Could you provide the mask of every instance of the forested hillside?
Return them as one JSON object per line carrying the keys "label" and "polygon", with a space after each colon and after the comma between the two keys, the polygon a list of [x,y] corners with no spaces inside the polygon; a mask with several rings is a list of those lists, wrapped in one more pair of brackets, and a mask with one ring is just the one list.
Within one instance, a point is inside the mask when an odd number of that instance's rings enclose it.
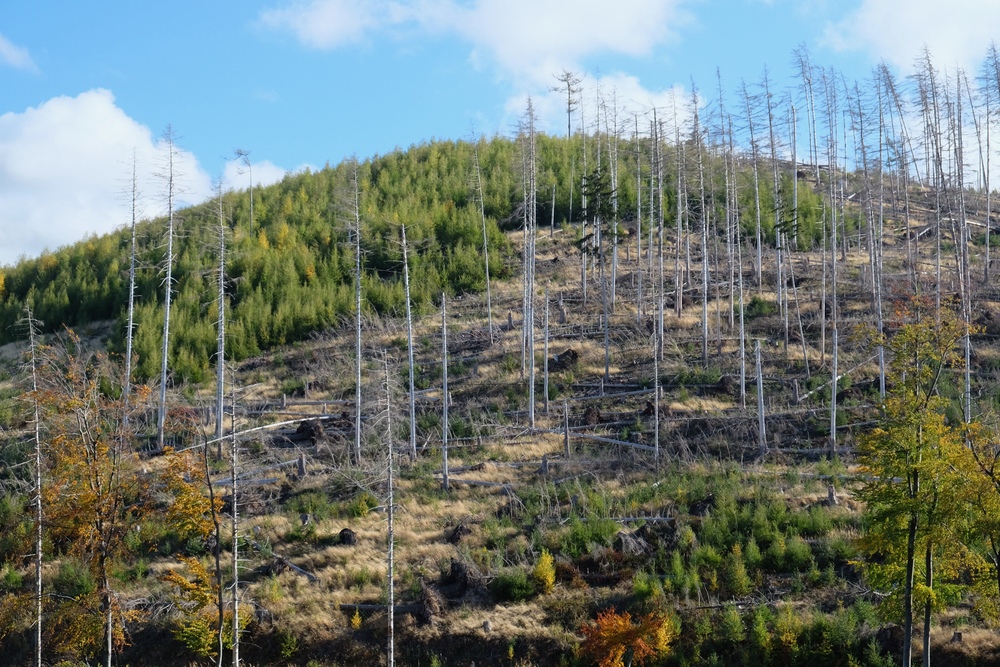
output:
{"label": "forested hillside", "polygon": [[[1,282],[5,341],[27,336],[19,362],[3,362],[0,390],[0,653],[16,663],[193,665],[231,663],[320,667],[354,664],[463,665],[835,665],[938,664],[992,664],[1000,653],[1000,462],[995,415],[1000,404],[1000,293],[995,286],[993,190],[964,178],[962,110],[971,92],[964,80],[940,80],[928,61],[908,107],[887,70],[874,74],[871,96],[811,67],[802,87],[808,140],[799,152],[794,109],[782,109],[764,82],[745,96],[745,123],[737,129],[723,107],[693,107],[671,127],[654,113],[621,124],[602,102],[601,124],[564,139],[538,134],[530,102],[516,138],[432,143],[221,197],[176,215],[169,357],[161,366],[167,218],[139,224],[134,373],[123,356],[132,230],[84,242],[15,266]],[[108,340],[88,340],[63,329],[101,320],[114,322]],[[917,138],[901,120],[916,113],[925,121]],[[993,118],[984,117],[978,136],[986,146]]]}
{"label": "forested hillside", "polygon": [[[411,252],[412,308],[424,313],[441,292],[456,295],[485,289],[485,269],[482,257],[484,217],[489,246],[491,275],[503,279],[511,270],[509,246],[500,231],[522,225],[522,148],[516,140],[497,138],[478,142],[434,142],[356,163],[361,234],[364,309],[387,315],[403,314],[401,226],[405,225]],[[339,324],[353,312],[355,163],[349,161],[320,171],[290,175],[277,185],[254,189],[252,226],[249,191],[224,193],[220,201],[227,228],[227,291],[232,309],[226,339],[226,357],[239,360]],[[45,332],[101,320],[117,319],[112,348],[123,352],[132,230],[123,227],[119,232],[86,240],[23,262],[5,273],[0,292],[0,342],[25,338],[23,328],[16,326],[29,304]],[[215,350],[214,278],[219,201],[212,201],[180,211],[173,279],[171,370],[181,379],[204,381]],[[161,218],[137,224],[136,343],[139,379],[152,378],[159,367],[167,222]],[[583,139],[537,136],[537,183],[540,224],[547,226],[582,217]],[[618,217],[634,229],[638,196],[649,197],[651,149],[646,141],[615,140],[615,205]],[[774,244],[775,190],[762,181],[757,196],[742,186],[739,203],[744,237],[755,234],[754,211],[759,208],[764,242]],[[807,249],[821,240],[819,196],[804,189],[799,193],[798,244]],[[706,155],[707,192],[719,216],[726,203],[726,170],[719,157]],[[664,173],[655,204],[661,208],[665,224],[674,224],[677,175]],[[599,168],[591,167],[592,183],[610,178],[608,136],[591,139],[590,151],[605,149]],[[791,178],[784,168],[777,192],[785,215],[791,221]],[[672,165],[683,151],[666,146],[659,159]],[[690,190],[684,215],[697,215],[698,194]],[[751,168],[745,163],[737,175],[744,184],[752,184]],[[482,211],[476,177],[477,150],[482,188]]]}

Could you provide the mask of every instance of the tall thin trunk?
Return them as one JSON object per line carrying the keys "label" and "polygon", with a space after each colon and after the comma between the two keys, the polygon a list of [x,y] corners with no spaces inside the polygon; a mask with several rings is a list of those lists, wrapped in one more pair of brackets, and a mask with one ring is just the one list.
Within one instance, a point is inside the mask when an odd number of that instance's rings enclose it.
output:
{"label": "tall thin trunk", "polygon": [[[932,601],[928,599],[924,602],[923,635],[923,667],[931,667],[931,632],[932,610]],[[933,558],[932,545],[929,540],[925,547],[924,580],[925,589],[929,591],[933,591]]]}
{"label": "tall thin trunk", "polygon": [[39,393],[38,372],[37,323],[33,317],[31,308],[29,305],[26,309],[26,318],[29,335],[32,382],[32,395],[34,442],[34,477],[33,500],[35,516],[35,552],[34,557],[35,573],[35,667],[42,667],[42,648],[43,595],[42,580],[43,546],[42,468],[41,420],[38,391]]}
{"label": "tall thin trunk", "polygon": [[660,398],[659,364],[658,351],[660,348],[656,333],[654,334],[653,357],[653,376],[654,392],[653,396],[654,418],[654,462],[657,469],[659,468],[660,458],[659,408]]}
{"label": "tall thin trunk", "polygon": [[217,315],[216,385],[216,413],[215,438],[217,450],[216,455],[217,460],[222,460],[223,418],[224,382],[225,360],[225,223],[223,211],[222,189],[220,181],[218,196],[218,219],[219,223]]}
{"label": "tall thin trunk", "polygon": [[175,150],[172,129],[168,126],[165,137],[167,153],[167,171],[165,175],[167,183],[167,238],[166,273],[164,284],[164,323],[162,340],[160,384],[158,415],[157,444],[161,450],[164,446],[166,411],[166,394],[169,347],[170,314],[172,291],[172,278],[174,221],[174,205],[175,185],[174,162]]}
{"label": "tall thin trunk", "polygon": [[358,166],[355,158],[353,165],[354,209],[355,262],[355,393],[355,426],[353,456],[355,464],[360,465],[361,461],[362,398],[361,391],[362,359],[362,296],[361,247],[360,192],[360,185],[358,181]]}
{"label": "tall thin trunk", "polygon": [[127,427],[128,422],[131,393],[132,363],[134,331],[134,311],[135,295],[138,203],[139,196],[138,187],[136,157],[133,150],[133,158],[131,188],[131,235],[130,254],[129,287],[126,336],[125,371],[123,384],[124,420]]}
{"label": "tall thin trunk", "polygon": [[[494,341],[494,331],[489,264],[489,257],[488,238],[481,173],[477,142],[474,146],[474,152],[477,184],[478,200],[482,225],[483,239],[484,266],[485,272],[487,304],[488,324],[490,340],[490,346]],[[412,332],[411,334],[411,382],[412,386]],[[409,299],[407,295],[407,313],[408,321],[410,320],[409,309]],[[415,436],[412,440],[413,449],[415,453]],[[405,228],[404,230],[404,255],[405,253]]]}
{"label": "tall thin trunk", "polygon": [[[675,264],[674,268],[675,310],[676,317],[680,318],[683,310],[684,290],[684,278],[681,266],[681,256],[683,241],[683,215],[685,194],[683,160],[683,146],[680,139],[680,127],[677,116],[676,101],[674,101],[675,149],[676,175],[675,183],[676,203],[675,219],[676,233]],[[662,161],[658,161],[658,182],[659,206],[661,213],[661,229],[659,241],[659,270],[662,282],[663,267],[662,254],[663,250],[662,217],[662,194],[663,190],[662,177]],[[661,316],[661,325],[658,332],[661,358],[664,339]],[[663,139],[661,130],[657,148],[661,146]],[[661,300],[663,290],[661,288]]]}
{"label": "tall thin trunk", "polygon": [[388,632],[387,643],[388,665],[394,667],[394,655],[395,643],[394,630],[394,471],[393,442],[391,422],[391,389],[387,355],[383,357],[386,394],[386,440],[388,444],[387,479],[388,492],[387,511],[387,614],[387,628]]}
{"label": "tall thin trunk", "polygon": [[641,166],[641,149],[639,140],[638,117],[636,114],[635,119],[635,132],[634,139],[636,154],[636,219],[637,223],[636,244],[637,299],[636,306],[637,325],[641,325],[643,312],[642,233],[642,208],[641,199],[642,195],[641,188],[642,183]]}
{"label": "tall thin trunk", "polygon": [[743,92],[747,113],[752,156],[752,164],[756,222],[756,283],[758,291],[762,291],[762,249],[763,241],[761,223],[761,210],[759,184],[757,145],[755,137],[754,123],[750,97],[745,81],[743,87]]}
{"label": "tall thin trunk", "polygon": [[762,366],[760,340],[755,340],[755,356],[758,418],[758,434],[760,455],[763,456],[767,451],[767,444],[763,387]]}
{"label": "tall thin trunk", "polygon": [[543,361],[543,374],[544,378],[543,383],[544,409],[547,416],[549,413],[549,359],[548,355],[549,351],[549,305],[548,288],[546,288],[544,298],[545,302],[544,319],[544,338]]}
{"label": "tall thin trunk", "polygon": [[[217,587],[215,603],[217,607],[217,646],[216,667],[223,667],[224,638],[225,620],[224,615],[225,603],[224,599],[225,589],[222,578],[221,553],[222,532],[221,525],[215,501],[215,492],[211,477],[207,439],[201,449],[201,455],[205,482],[207,487],[209,496],[210,514],[215,545],[213,550],[214,562],[214,576]],[[108,665],[110,667],[110,659]]]}
{"label": "tall thin trunk", "polygon": [[[739,344],[740,366],[740,399],[742,408],[746,409],[746,330],[745,323],[742,248],[743,243],[739,207],[735,191],[736,185],[735,160],[732,164],[733,197],[734,201],[734,237],[737,255],[736,262],[737,287],[739,295],[738,301],[739,313]],[[733,134],[730,127],[729,139],[730,143],[730,153],[733,154]]]}
{"label": "tall thin trunk", "polygon": [[[404,263],[404,285],[406,304],[408,365],[409,385],[408,399],[409,407],[409,432],[410,454],[411,460],[416,460],[417,455],[416,434],[415,399],[415,380],[414,376],[415,370],[413,348],[413,323],[412,318],[408,263],[408,249],[404,223],[401,227],[402,244]],[[491,345],[493,339],[491,317],[490,322],[490,335]]]}
{"label": "tall thin trunk", "polygon": [[449,409],[448,374],[448,353],[446,307],[446,297],[443,291],[441,297],[442,341],[442,450],[443,487],[446,492],[450,490],[448,466],[448,446],[449,426],[448,413]]}
{"label": "tall thin trunk", "polygon": [[[605,135],[607,142],[607,151],[608,171],[611,188],[612,212],[611,220],[612,224],[611,230],[612,244],[610,267],[611,276],[608,286],[609,311],[613,314],[616,294],[617,258],[617,223],[618,219],[617,210],[617,135],[618,131],[617,122],[617,105],[615,92],[612,90],[612,115],[614,124],[609,123],[608,117],[607,106],[602,104],[604,113]],[[607,256],[607,251],[603,250],[602,255]],[[607,247],[602,244],[602,249]]]}
{"label": "tall thin trunk", "polygon": [[[913,610],[913,597],[915,565],[917,522],[917,517],[911,514],[907,528],[906,563],[903,597],[903,616],[904,632],[902,652],[902,667],[908,667],[912,665]],[[920,481],[915,471],[914,474],[915,481]]]}
{"label": "tall thin trunk", "polygon": [[763,82],[768,121],[769,143],[772,179],[774,210],[774,231],[776,255],[776,298],[779,310],[784,323],[784,336],[783,345],[787,363],[789,341],[788,320],[788,306],[783,275],[783,250],[782,243],[785,236],[781,219],[783,204],[781,197],[777,153],[777,146],[774,128],[774,114],[768,73],[765,68]]}
{"label": "tall thin trunk", "polygon": [[232,417],[231,424],[230,453],[231,461],[230,470],[232,526],[231,541],[232,539],[231,562],[233,574],[232,593],[233,623],[232,628],[233,634],[232,667],[239,667],[240,663],[239,651],[240,645],[239,588],[239,527],[237,474],[239,463],[239,451],[236,424],[236,401],[235,380],[231,384],[231,406]]}
{"label": "tall thin trunk", "polygon": [[709,272],[709,253],[708,240],[709,214],[706,207],[704,167],[702,139],[700,127],[697,94],[692,80],[693,129],[692,134],[692,140],[696,145],[696,150],[699,185],[699,196],[702,256],[701,260],[702,290],[702,361],[703,370],[708,368],[708,350],[709,328],[708,324]]}
{"label": "tall thin trunk", "polygon": [[529,402],[528,407],[530,428],[535,428],[535,348],[534,311],[535,247],[537,235],[537,165],[535,127],[535,115],[530,97],[528,103],[528,178],[526,221],[527,234],[526,259],[526,290],[525,319],[527,339],[528,385]]}

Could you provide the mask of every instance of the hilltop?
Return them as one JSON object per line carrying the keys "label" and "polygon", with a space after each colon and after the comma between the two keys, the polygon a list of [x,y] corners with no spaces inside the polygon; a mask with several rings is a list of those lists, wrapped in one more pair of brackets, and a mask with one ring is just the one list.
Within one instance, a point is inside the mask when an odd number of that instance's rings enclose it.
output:
{"label": "hilltop", "polygon": [[[945,226],[932,190],[915,184],[889,198],[873,177],[707,149],[696,141],[659,147],[622,141],[617,155],[589,174],[587,219],[582,219],[577,161],[586,140],[538,136],[535,207],[526,207],[520,172],[531,144],[499,138],[477,144],[483,187],[478,195],[473,144],[445,141],[302,175],[255,192],[252,230],[247,192],[222,195],[231,322],[227,329],[227,430],[236,427],[243,654],[247,664],[378,664],[387,643],[387,468],[394,464],[396,647],[400,664],[583,664],[581,628],[607,608],[666,617],[678,633],[665,664],[883,664],[900,646],[892,611],[875,611],[887,592],[865,578],[856,444],[881,418],[876,323],[890,336],[905,324],[894,308],[912,295],[956,294],[978,322],[970,380],[978,414],[987,415],[995,403],[997,290],[981,280],[987,239],[958,214]],[[219,202],[183,211],[177,256],[168,440],[181,455],[155,443],[155,400],[133,406],[134,474],[155,490],[111,568],[122,664],[200,664],[214,650],[211,570],[218,553],[224,581],[231,581],[229,440],[217,460],[213,443],[215,314],[212,271]],[[6,275],[0,308],[9,341],[27,300],[49,331],[79,327],[113,354],[108,366],[81,353],[81,368],[95,368],[96,393],[117,407],[130,234],[125,230],[23,263]],[[4,653],[27,663],[31,650],[31,546],[30,405],[18,400],[24,378],[8,363],[3,399],[2,596],[0,639]],[[86,554],[52,524],[45,548],[46,640],[53,658],[80,662],[100,654],[102,586]],[[963,589],[938,610],[932,638],[937,663],[992,659],[999,646],[979,590]],[[137,290],[136,381],[156,383],[162,319],[158,264],[164,220],[140,225],[142,276]],[[362,272],[361,459],[355,458],[354,247],[349,224],[361,219]],[[410,435],[408,342],[399,232],[406,225],[414,324],[414,441]],[[962,369],[955,366],[940,387],[952,423],[962,421]],[[445,293],[449,393],[443,393],[441,293]],[[212,529],[206,475],[214,482],[223,530]],[[448,399],[448,485],[444,491],[443,403]],[[46,341],[72,352],[76,343],[54,333]],[[487,308],[484,229],[492,283]],[[774,169],[774,180],[754,178],[755,167]],[[189,506],[186,524],[171,513]]]}

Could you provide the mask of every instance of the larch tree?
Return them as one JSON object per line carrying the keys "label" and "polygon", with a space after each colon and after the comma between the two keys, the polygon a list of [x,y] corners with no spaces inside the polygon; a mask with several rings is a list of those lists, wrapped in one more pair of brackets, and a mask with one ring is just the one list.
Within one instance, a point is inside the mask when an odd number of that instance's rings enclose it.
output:
{"label": "larch tree", "polygon": [[[952,540],[948,536],[957,503],[957,486],[947,463],[954,450],[964,446],[963,429],[948,425],[944,412],[945,404],[938,391],[943,374],[960,363],[957,346],[967,331],[965,322],[949,309],[938,310],[936,318],[926,302],[915,300],[910,308],[899,313],[898,330],[885,344],[890,353],[889,375],[891,390],[886,397],[878,425],[860,439],[857,453],[866,480],[856,496],[864,502],[866,530],[861,542],[863,552],[870,557],[864,568],[873,585],[897,592],[900,601],[903,629],[903,666],[910,666],[916,602],[923,606],[925,665],[929,665],[929,636],[933,597],[935,556]],[[873,339],[881,340],[881,332],[872,332]],[[915,577],[922,571],[922,582]]]}

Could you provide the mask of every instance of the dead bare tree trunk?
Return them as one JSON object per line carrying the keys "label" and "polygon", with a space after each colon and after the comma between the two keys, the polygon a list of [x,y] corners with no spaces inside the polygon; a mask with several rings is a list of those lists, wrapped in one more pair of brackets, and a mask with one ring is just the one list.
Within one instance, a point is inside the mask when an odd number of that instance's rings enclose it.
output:
{"label": "dead bare tree trunk", "polygon": [[636,309],[637,325],[641,325],[643,312],[643,283],[642,260],[642,207],[641,203],[642,197],[641,187],[642,183],[641,166],[641,151],[638,121],[638,115],[634,115],[635,124],[634,139],[636,158],[636,220],[637,224],[636,241],[636,264],[637,288]]}
{"label": "dead bare tree trunk", "polygon": [[[738,301],[739,311],[739,343],[740,365],[740,392],[741,408],[746,409],[746,335],[744,301],[743,266],[742,261],[742,235],[739,204],[737,199],[734,208],[734,233],[737,256],[736,262],[739,297]],[[736,186],[735,160],[732,164],[733,175],[732,179],[734,191]],[[729,138],[730,142],[730,152],[733,153],[733,134],[730,126]],[[736,197],[734,192],[735,201]]]}
{"label": "dead bare tree trunk", "polygon": [[[413,349],[413,329],[408,264],[408,249],[404,223],[401,227],[402,244],[404,263],[404,285],[406,304],[408,364],[409,386],[408,398],[409,408],[410,458],[415,461],[417,456],[416,435],[415,400],[415,382],[414,375],[415,371]],[[492,319],[490,319],[490,341],[493,342]],[[477,162],[477,174],[478,172],[478,160]],[[487,291],[489,289],[487,281]]]}
{"label": "dead bare tree trunk", "polygon": [[137,230],[139,193],[138,188],[136,158],[135,151],[133,151],[131,188],[131,233],[128,307],[127,316],[125,366],[125,372],[123,386],[123,399],[125,411],[125,423],[127,428],[131,393],[132,362],[134,331],[134,315],[136,268]]}
{"label": "dead bare tree trunk", "polygon": [[389,667],[394,667],[394,651],[395,647],[394,626],[394,473],[393,438],[391,424],[391,387],[388,364],[388,355],[383,355],[386,398],[386,437],[388,454],[387,459],[387,484],[388,490],[387,513],[387,591],[388,595],[387,614],[387,650]]}
{"label": "dead bare tree trunk", "polygon": [[167,202],[167,240],[166,273],[164,284],[164,323],[162,341],[160,384],[158,412],[157,445],[162,449],[164,444],[166,413],[166,394],[169,348],[170,313],[172,292],[172,272],[173,256],[174,218],[175,177],[174,168],[174,159],[176,152],[172,127],[168,126],[164,138],[166,145],[166,171],[164,175],[167,188],[166,198]]}
{"label": "dead bare tree trunk", "polygon": [[35,631],[34,635],[35,653],[35,667],[42,667],[43,590],[42,585],[43,542],[42,471],[41,419],[38,393],[39,387],[37,368],[38,364],[37,359],[38,349],[37,345],[38,329],[30,305],[26,309],[26,320],[29,336],[31,373],[32,377],[33,439],[34,477],[33,500],[35,515],[35,551],[34,558],[35,590]]}
{"label": "dead bare tree trunk", "polygon": [[544,404],[544,409],[547,417],[549,414],[549,322],[549,305],[548,288],[546,288],[544,297],[545,301],[544,320],[544,340],[543,365],[544,382],[543,386]]}
{"label": "dead bare tree trunk", "polygon": [[231,426],[230,449],[231,463],[230,470],[232,525],[232,568],[233,572],[232,595],[233,617],[233,638],[232,661],[233,667],[239,667],[240,663],[239,651],[241,629],[239,611],[239,524],[237,474],[239,462],[239,451],[236,424],[236,405],[235,376],[231,388],[231,409],[232,415]]}
{"label": "dead bare tree trunk", "polygon": [[702,286],[702,365],[707,371],[708,365],[708,346],[709,336],[708,313],[709,285],[709,236],[708,232],[710,216],[706,206],[703,149],[703,144],[700,127],[697,95],[692,80],[692,98],[694,127],[692,134],[692,141],[696,144],[699,187],[700,222],[702,235],[701,244],[702,255],[701,262]]}
{"label": "dead bare tree trunk", "polygon": [[[482,225],[484,262],[486,286],[488,325],[491,347],[495,341],[494,332],[489,261],[488,236],[484,204],[484,198],[478,150],[478,139],[474,145],[474,152],[477,184],[478,200]],[[411,349],[410,353],[411,371],[411,386],[412,384],[412,332],[411,336]],[[411,322],[409,311],[409,297],[407,293],[407,312],[408,322]],[[411,442],[415,454],[415,436]],[[405,228],[404,230],[404,259],[405,257]]]}
{"label": "dead bare tree trunk", "polygon": [[777,141],[774,129],[774,107],[770,90],[769,73],[765,67],[763,78],[763,85],[767,112],[774,209],[774,231],[776,255],[776,298],[779,310],[784,323],[784,336],[783,345],[786,361],[788,361],[789,334],[788,327],[788,306],[783,275],[783,250],[784,231],[781,217],[783,205],[780,187],[777,153]]}
{"label": "dead bare tree trunk", "polygon": [[362,359],[362,328],[361,324],[362,314],[361,233],[360,204],[360,186],[358,180],[358,168],[357,159],[353,160],[353,203],[355,246],[355,383],[355,426],[353,456],[355,465],[360,465],[361,459],[362,396],[361,391]]}
{"label": "dead bare tree trunk", "polygon": [[763,242],[761,224],[761,212],[759,183],[757,144],[755,136],[753,114],[751,104],[752,99],[744,81],[743,86],[743,94],[746,107],[750,138],[752,158],[754,195],[756,216],[756,282],[758,291],[762,291],[762,246]]}
{"label": "dead bare tree trunk", "polygon": [[656,335],[654,332],[653,345],[653,406],[654,428],[654,466],[659,470],[660,458],[660,443],[659,414],[660,392],[659,367],[658,352],[659,346]]}
{"label": "dead bare tree trunk", "polygon": [[767,451],[766,427],[765,420],[762,367],[761,358],[760,340],[755,340],[755,355],[757,390],[758,424],[759,452],[761,456],[765,455]]}
{"label": "dead bare tree trunk", "polygon": [[220,181],[218,195],[218,220],[219,224],[218,255],[217,316],[216,391],[216,422],[215,426],[216,456],[218,460],[222,459],[223,420],[224,414],[223,405],[224,393],[225,349],[225,222],[223,210],[222,186]]}
{"label": "dead bare tree trunk", "polygon": [[443,291],[441,297],[442,339],[442,453],[443,479],[443,487],[446,492],[450,490],[448,467],[448,440],[449,430],[448,412],[449,408],[448,375],[448,354],[446,308],[446,297]]}

